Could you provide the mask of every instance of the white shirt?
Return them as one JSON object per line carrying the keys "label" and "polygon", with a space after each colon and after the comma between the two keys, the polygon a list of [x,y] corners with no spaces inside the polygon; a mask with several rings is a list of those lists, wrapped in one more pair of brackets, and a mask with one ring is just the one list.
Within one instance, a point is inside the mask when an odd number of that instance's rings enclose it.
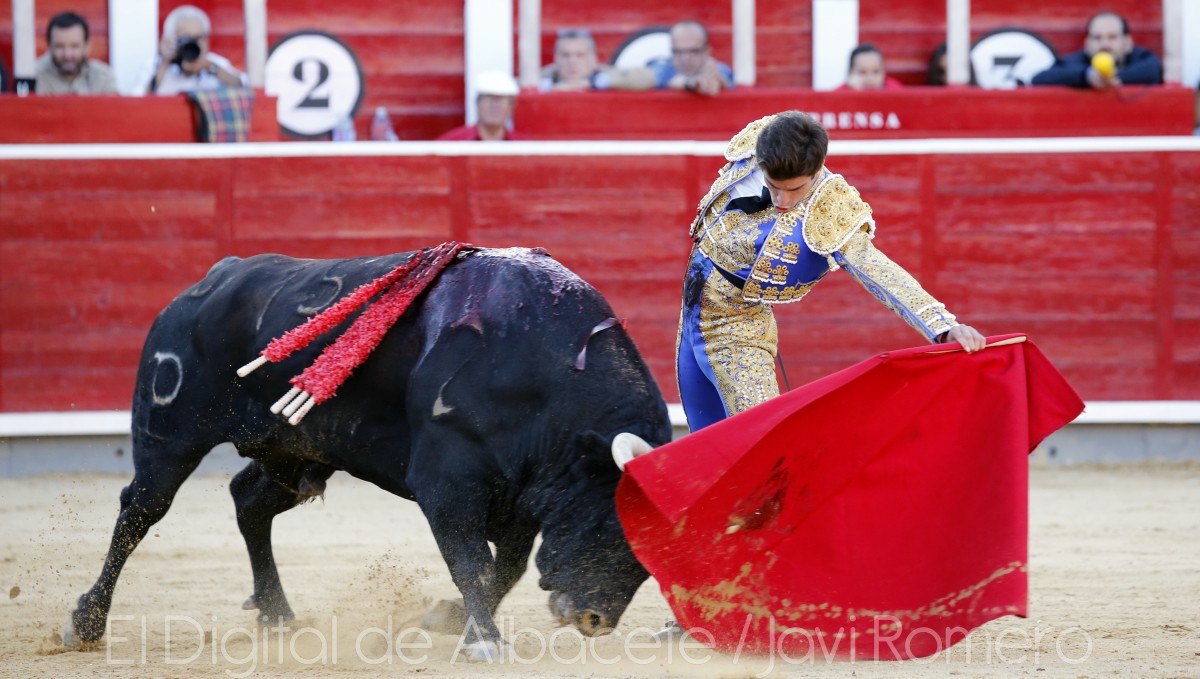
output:
{"label": "white shirt", "polygon": [[[155,93],[161,95],[174,95],[182,92],[215,90],[228,87],[217,75],[207,70],[191,75],[186,74],[179,65],[173,63],[168,67],[161,80],[156,84]],[[237,74],[242,83],[242,87],[248,87],[248,78],[246,74],[236,69],[227,59],[210,51],[207,56],[211,63],[230,73]],[[157,60],[153,72],[157,72]]]}

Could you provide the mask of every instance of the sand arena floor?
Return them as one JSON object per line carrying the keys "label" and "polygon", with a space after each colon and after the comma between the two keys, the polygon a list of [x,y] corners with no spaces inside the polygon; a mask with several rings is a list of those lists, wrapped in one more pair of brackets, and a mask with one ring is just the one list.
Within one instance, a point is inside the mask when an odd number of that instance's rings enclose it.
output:
{"label": "sand arena floor", "polygon": [[951,649],[922,661],[887,663],[733,657],[686,645],[653,646],[644,632],[658,628],[671,615],[652,580],[641,588],[615,635],[585,642],[573,631],[554,627],[533,566],[501,606],[499,623],[518,655],[505,664],[475,665],[451,661],[458,637],[422,634],[412,626],[431,601],[457,595],[424,519],[416,506],[342,474],[331,480],[325,500],[295,508],[275,521],[275,546],[283,583],[298,617],[288,632],[260,630],[240,604],[252,591],[249,567],[224,476],[198,476],[186,482],[168,516],[147,537],[126,566],[114,599],[109,637],[92,651],[67,651],[59,636],[75,600],[98,576],[126,476],[93,474],[0,480],[0,677],[143,677],[346,676],[699,677],[729,679],[770,676],[891,677],[1200,677],[1200,463],[1070,468],[1035,467],[1031,473],[1031,617],[994,620]]}

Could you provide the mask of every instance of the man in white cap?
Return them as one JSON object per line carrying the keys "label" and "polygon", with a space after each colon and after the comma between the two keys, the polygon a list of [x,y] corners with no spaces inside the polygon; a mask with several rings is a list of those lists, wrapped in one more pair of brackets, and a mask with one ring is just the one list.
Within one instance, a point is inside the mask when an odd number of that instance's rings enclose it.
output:
{"label": "man in white cap", "polygon": [[514,78],[507,73],[495,71],[481,73],[476,80],[478,122],[474,125],[467,125],[453,129],[439,136],[437,140],[488,141],[521,140],[524,136],[510,129],[509,125],[519,88]]}

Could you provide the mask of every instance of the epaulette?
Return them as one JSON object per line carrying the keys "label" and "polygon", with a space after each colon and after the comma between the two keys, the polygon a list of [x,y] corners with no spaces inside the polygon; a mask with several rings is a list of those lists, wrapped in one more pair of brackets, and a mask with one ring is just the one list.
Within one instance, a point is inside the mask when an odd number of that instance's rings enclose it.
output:
{"label": "epaulette", "polygon": [[750,123],[741,131],[731,139],[725,150],[725,158],[729,161],[735,161],[744,159],[754,155],[758,137],[764,127],[775,119],[777,115],[770,115]]}

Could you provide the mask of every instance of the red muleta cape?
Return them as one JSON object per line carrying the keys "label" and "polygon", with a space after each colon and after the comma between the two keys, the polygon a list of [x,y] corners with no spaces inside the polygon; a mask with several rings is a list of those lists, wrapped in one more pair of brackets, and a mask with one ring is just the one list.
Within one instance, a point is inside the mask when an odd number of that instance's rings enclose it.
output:
{"label": "red muleta cape", "polygon": [[1027,615],[1028,455],[1047,435],[1074,419],[1084,409],[1081,399],[1038,349],[1022,335],[988,337],[989,348],[967,355],[956,344],[918,347],[878,355],[664,446],[629,463],[617,492],[618,510],[633,551],[656,579],[679,621],[697,639],[723,651],[902,660],[943,651],[982,623],[1004,615]]}

